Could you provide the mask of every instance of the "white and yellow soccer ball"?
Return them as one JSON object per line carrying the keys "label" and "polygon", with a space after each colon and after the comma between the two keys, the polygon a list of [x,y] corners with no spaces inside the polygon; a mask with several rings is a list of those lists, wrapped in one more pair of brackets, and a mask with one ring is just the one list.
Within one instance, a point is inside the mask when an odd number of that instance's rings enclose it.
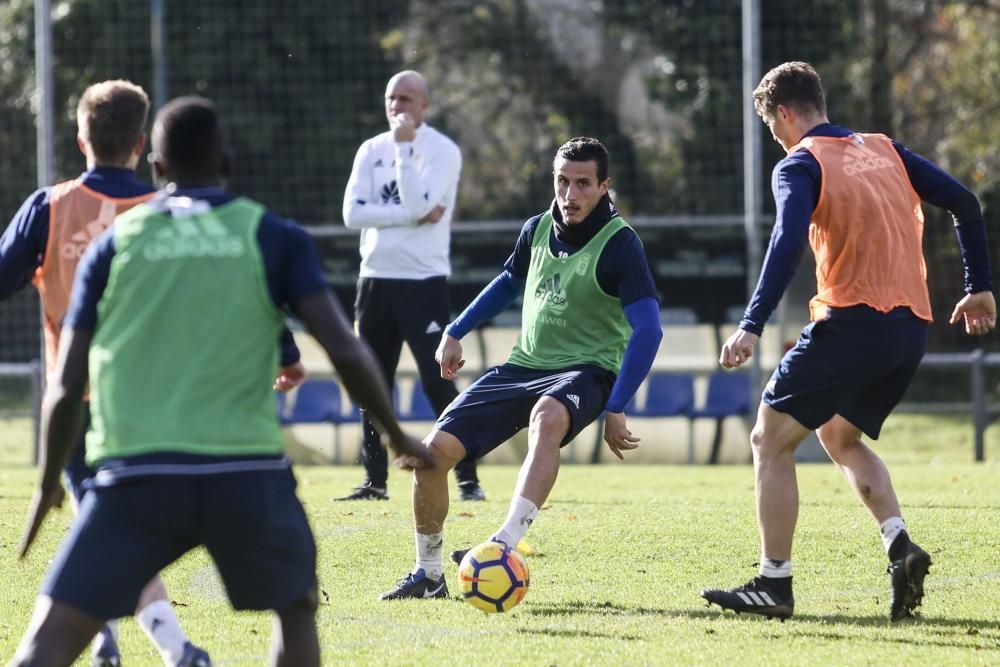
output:
{"label": "white and yellow soccer ball", "polygon": [[466,553],[459,566],[460,589],[465,600],[476,608],[488,613],[509,612],[523,600],[529,585],[529,574],[525,560],[519,552],[499,542],[486,542],[471,549]]}

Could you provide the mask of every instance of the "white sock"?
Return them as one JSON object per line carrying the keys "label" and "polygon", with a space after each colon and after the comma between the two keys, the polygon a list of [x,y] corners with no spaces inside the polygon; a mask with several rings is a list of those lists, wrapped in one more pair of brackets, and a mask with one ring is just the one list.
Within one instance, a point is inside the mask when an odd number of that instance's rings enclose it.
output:
{"label": "white sock", "polygon": [[906,531],[906,527],[905,523],[901,517],[891,517],[880,523],[880,531],[885,550],[888,552],[893,542],[900,533]]}
{"label": "white sock", "polygon": [[493,537],[514,549],[524,536],[538,513],[538,508],[532,501],[520,496],[512,498],[505,523]]}
{"label": "white sock", "polygon": [[442,556],[443,548],[443,532],[428,534],[415,533],[416,541],[416,569],[423,569],[428,577],[435,580],[441,579],[443,572]]}
{"label": "white sock", "polygon": [[91,643],[92,654],[95,655],[99,652],[104,642],[105,636],[104,632],[105,628],[110,632],[112,638],[117,645],[119,635],[118,622],[117,618],[107,621],[100,631],[95,636]]}
{"label": "white sock", "polygon": [[161,657],[168,666],[177,664],[183,655],[184,647],[188,640],[180,625],[172,606],[168,600],[154,600],[135,615],[137,622],[160,653]]}
{"label": "white sock", "polygon": [[792,560],[783,560],[771,559],[762,555],[760,560],[759,575],[770,578],[786,578],[792,576]]}

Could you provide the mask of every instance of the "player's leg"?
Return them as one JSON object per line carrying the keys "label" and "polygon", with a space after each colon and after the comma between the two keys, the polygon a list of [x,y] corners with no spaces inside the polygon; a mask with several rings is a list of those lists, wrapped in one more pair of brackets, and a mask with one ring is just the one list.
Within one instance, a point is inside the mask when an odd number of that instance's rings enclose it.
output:
{"label": "player's leg", "polygon": [[238,610],[272,610],[277,616],[272,639],[272,662],[279,665],[319,665],[319,652],[315,624],[317,590],[315,541],[304,510],[296,495],[296,481],[290,469],[286,469],[204,476],[199,482],[203,498],[200,537],[214,560],[233,607]]}
{"label": "player's leg", "polygon": [[142,590],[153,575],[193,546],[184,532],[187,522],[180,519],[175,509],[190,500],[176,484],[164,485],[146,480],[137,480],[126,485],[88,490],[80,505],[79,514],[57,556],[41,589],[35,622],[22,644],[29,653],[39,647],[47,654],[67,651],[75,656],[107,620],[129,615],[136,607]]}
{"label": "player's leg", "polygon": [[866,331],[866,338],[880,359],[885,360],[887,367],[876,377],[865,383],[862,390],[841,408],[841,414],[834,416],[818,430],[821,442],[833,461],[838,465],[855,492],[871,513],[877,524],[888,557],[891,593],[890,618],[896,620],[910,616],[923,599],[923,582],[931,564],[930,555],[911,541],[888,470],[881,458],[859,438],[863,432],[876,439],[886,418],[902,398],[918,367],[926,346],[927,323],[912,317],[882,323],[874,332]]}
{"label": "player's leg", "polygon": [[860,440],[862,431],[838,414],[816,431],[822,445],[831,459],[839,468],[858,497],[880,525],[889,518],[901,516],[900,507],[887,469],[880,457]]}
{"label": "player's leg", "polygon": [[756,507],[761,550],[759,575],[746,584],[732,589],[710,589],[702,592],[703,598],[724,608],[784,619],[792,615],[794,608],[791,561],[792,543],[797,520],[799,500],[794,455],[795,450],[810,431],[793,417],[761,404],[756,423],[751,433],[751,445],[754,466]]}
{"label": "player's leg", "polygon": [[534,386],[543,385],[542,394],[532,406],[529,419],[529,451],[522,465],[505,522],[492,537],[514,548],[519,545],[553,487],[559,470],[561,447],[568,445],[584,428],[597,419],[603,410],[614,382],[614,374],[595,367],[588,366],[548,372],[530,383]]}
{"label": "player's leg", "polygon": [[[355,306],[355,320],[358,334],[370,347],[379,364],[388,388],[392,388],[402,348],[403,340],[393,309],[393,284],[401,282],[381,279],[359,278]],[[362,409],[362,436],[361,459],[366,475],[364,483],[349,494],[337,500],[380,500],[389,498],[386,492],[388,472],[388,457],[378,431]]]}
{"label": "player's leg", "polygon": [[515,548],[524,536],[554,486],[558,473],[560,461],[560,449],[569,431],[571,422],[568,410],[559,400],[550,396],[543,396],[532,411],[529,424],[529,450],[520,470],[505,522],[493,538]]}
{"label": "player's leg", "polygon": [[[444,329],[450,319],[449,293],[446,277],[440,276],[417,281],[408,281],[402,290],[394,294],[399,325],[416,363],[423,388],[431,405],[439,417],[459,393],[454,382],[441,377],[440,368],[434,357]],[[455,474],[459,487],[460,498],[464,500],[486,500],[478,479],[475,458],[466,457],[455,465]]]}
{"label": "player's leg", "polygon": [[291,605],[275,611],[272,627],[271,654],[271,664],[282,667],[311,667],[320,665],[320,654],[315,615],[318,604],[315,586],[310,592]]}
{"label": "player's leg", "polygon": [[449,501],[447,474],[452,467],[466,456],[466,449],[457,437],[444,431],[433,430],[424,441],[435,458],[436,466],[430,469],[422,468],[414,471],[412,493],[416,556],[414,569],[398,582],[396,587],[382,594],[379,599],[386,600],[413,598],[447,597],[447,587],[443,577],[443,525],[448,513]]}
{"label": "player's leg", "polygon": [[70,665],[83,651],[103,625],[103,621],[93,617],[73,607],[54,600],[46,595],[41,595],[37,598],[31,622],[15,654],[10,663],[11,667],[41,667]]}
{"label": "player's leg", "polygon": [[762,561],[790,561],[798,510],[798,493],[794,454],[795,450],[810,431],[791,416],[777,411],[762,404],[758,413],[758,419],[751,434],[751,445],[755,475],[755,492]]}
{"label": "player's leg", "polygon": [[532,408],[538,397],[526,381],[539,375],[511,369],[507,365],[491,369],[462,392],[441,416],[425,442],[435,456],[437,464],[432,470],[421,469],[414,472],[413,501],[417,563],[413,571],[397,583],[396,588],[383,594],[382,599],[396,599],[408,597],[446,597],[447,589],[442,574],[443,524],[448,511],[447,471],[466,456],[483,456],[527,426]]}
{"label": "player's leg", "polygon": [[[86,424],[63,470],[63,477],[72,497],[74,513],[78,512],[79,505],[86,491],[91,486],[95,471],[86,464],[85,435],[87,428]],[[94,636],[91,646],[91,651],[94,663],[112,665],[121,660],[118,645],[118,620],[111,620]],[[89,403],[85,403],[86,411],[89,424]]]}
{"label": "player's leg", "polygon": [[167,590],[160,574],[156,574],[142,591],[135,613],[136,621],[156,648],[167,667],[181,665],[185,667],[207,667],[212,663],[207,652],[191,643],[182,628],[167,594]]}

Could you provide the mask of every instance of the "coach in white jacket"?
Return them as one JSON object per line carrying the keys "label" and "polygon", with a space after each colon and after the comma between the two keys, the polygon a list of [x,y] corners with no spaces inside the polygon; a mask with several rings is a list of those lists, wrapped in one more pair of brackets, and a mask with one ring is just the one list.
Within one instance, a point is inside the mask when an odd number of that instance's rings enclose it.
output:
{"label": "coach in white jacket", "polygon": [[[379,360],[387,383],[392,386],[404,340],[415,358],[424,390],[437,415],[458,395],[453,382],[442,379],[434,355],[443,330],[451,317],[448,292],[450,230],[461,168],[461,153],[455,142],[423,121],[431,102],[426,81],[419,72],[408,70],[394,75],[386,85],[385,106],[390,129],[364,142],[357,152],[344,198],[343,217],[347,227],[361,230],[361,264],[355,307],[357,333],[371,346]],[[341,500],[386,500],[387,457],[376,430],[365,415],[363,429],[362,461],[366,470],[366,481]],[[485,498],[476,475],[475,460],[466,461],[455,468],[462,500],[481,500]]]}

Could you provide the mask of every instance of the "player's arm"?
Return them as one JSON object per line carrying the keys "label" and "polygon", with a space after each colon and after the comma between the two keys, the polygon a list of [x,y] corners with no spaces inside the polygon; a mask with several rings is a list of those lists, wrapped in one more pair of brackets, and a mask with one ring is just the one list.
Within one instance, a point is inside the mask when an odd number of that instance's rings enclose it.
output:
{"label": "player's arm", "polygon": [[819,192],[820,180],[819,165],[807,151],[799,151],[779,162],[772,173],[772,190],[776,205],[776,217],[768,248],[756,287],[737,330],[725,342],[720,353],[719,363],[726,369],[736,368],[750,358],[768,319],[778,304],[793,277],[808,242],[808,230]]}
{"label": "player's arm", "polygon": [[402,431],[393,413],[391,399],[378,365],[368,346],[356,337],[339,304],[325,284],[315,246],[307,233],[296,225],[268,215],[262,222],[257,236],[264,255],[269,287],[277,305],[288,305],[324,349],[352,398],[363,407],[382,432],[388,436],[391,447],[401,459],[404,467],[430,467],[434,462],[422,444]]}
{"label": "player's arm", "polygon": [[91,339],[97,323],[97,305],[107,284],[111,263],[115,253],[113,231],[111,227],[88,247],[77,269],[70,303],[60,336],[57,366],[43,400],[40,430],[42,449],[39,481],[31,502],[27,527],[21,546],[20,557],[25,555],[49,510],[60,505],[65,494],[60,483],[60,474],[83,428],[86,416],[83,399],[88,376],[88,355]]}
{"label": "player's arm", "polygon": [[423,170],[418,169],[412,142],[398,142],[396,146],[396,162],[397,182],[402,206],[405,210],[407,219],[415,223],[423,221],[436,222],[441,216],[437,214],[437,219],[424,220],[437,207],[443,212],[446,194],[457,186],[461,169],[461,155],[459,150],[449,143],[436,152],[426,156]]}
{"label": "player's arm", "polygon": [[275,391],[287,392],[301,384],[307,376],[307,372],[300,360],[301,354],[296,344],[292,332],[285,326],[282,331],[279,344],[281,354],[279,371],[273,385]]}
{"label": "player's arm", "polygon": [[966,334],[975,335],[985,334],[996,326],[996,310],[985,225],[980,204],[975,195],[956,179],[929,160],[907,149],[897,142],[892,142],[902,161],[914,190],[922,200],[948,211],[952,215],[964,268],[964,286],[966,294],[956,305],[950,319],[950,323],[964,322]]}
{"label": "player's arm", "polygon": [[446,327],[435,354],[435,359],[441,367],[441,377],[453,381],[464,364],[460,340],[471,331],[499,314],[513,303],[523,292],[530,259],[530,252],[533,233],[541,216],[536,216],[527,221],[520,233],[512,253],[505,263],[503,272],[491,281],[463,311],[457,318]]}
{"label": "player's arm", "polygon": [[8,225],[0,239],[0,301],[8,298],[29,284],[36,270],[43,263],[48,237],[49,205],[50,188],[44,188],[37,191],[25,200]]}
{"label": "player's arm", "polygon": [[[607,244],[598,264],[598,279],[607,292],[618,297],[632,329],[624,354],[622,365],[605,406],[605,440],[611,450],[619,459],[623,459],[622,451],[637,448],[640,439],[628,430],[624,409],[636,392],[652,366],[662,337],[659,315],[659,306],[652,274],[638,236],[632,230],[622,230]],[[613,292],[606,289],[610,280],[608,276],[609,266],[615,273]]]}

